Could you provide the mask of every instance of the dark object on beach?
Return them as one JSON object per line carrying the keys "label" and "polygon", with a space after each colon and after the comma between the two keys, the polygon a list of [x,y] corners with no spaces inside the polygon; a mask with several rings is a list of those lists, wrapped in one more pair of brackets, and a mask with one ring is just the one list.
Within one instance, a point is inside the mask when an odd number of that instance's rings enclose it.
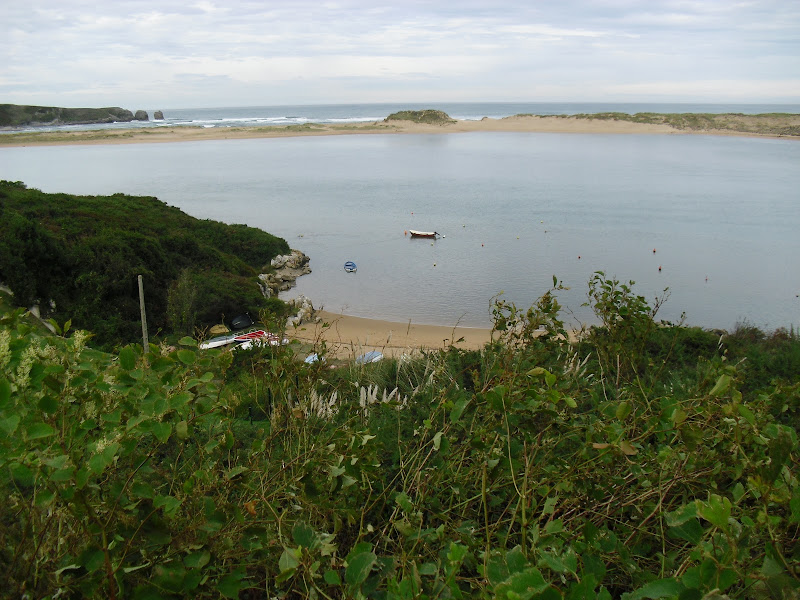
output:
{"label": "dark object on beach", "polygon": [[355,263],[352,261],[347,261],[344,265],[344,270],[349,273],[352,273],[357,271],[357,267]]}
{"label": "dark object on beach", "polygon": [[232,329],[237,330],[252,326],[254,323],[253,319],[250,317],[249,313],[245,313],[236,317],[231,321],[231,325]]}

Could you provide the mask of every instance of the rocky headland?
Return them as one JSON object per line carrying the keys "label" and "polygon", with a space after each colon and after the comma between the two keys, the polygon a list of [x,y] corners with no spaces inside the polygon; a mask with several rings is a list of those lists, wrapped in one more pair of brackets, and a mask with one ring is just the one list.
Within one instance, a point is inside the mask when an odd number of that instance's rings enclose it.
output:
{"label": "rocky headland", "polygon": [[52,126],[65,125],[92,124],[139,121],[149,121],[148,112],[139,109],[134,113],[129,110],[118,107],[92,108],[71,108],[25,105],[0,104],[0,127]]}

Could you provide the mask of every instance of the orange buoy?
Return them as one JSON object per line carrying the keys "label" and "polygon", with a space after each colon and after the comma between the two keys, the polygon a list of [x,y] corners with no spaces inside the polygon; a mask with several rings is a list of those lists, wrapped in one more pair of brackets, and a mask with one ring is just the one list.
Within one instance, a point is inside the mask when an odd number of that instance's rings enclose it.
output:
{"label": "orange buoy", "polygon": [[407,236],[408,233],[406,229],[404,232],[404,236],[405,234]]}

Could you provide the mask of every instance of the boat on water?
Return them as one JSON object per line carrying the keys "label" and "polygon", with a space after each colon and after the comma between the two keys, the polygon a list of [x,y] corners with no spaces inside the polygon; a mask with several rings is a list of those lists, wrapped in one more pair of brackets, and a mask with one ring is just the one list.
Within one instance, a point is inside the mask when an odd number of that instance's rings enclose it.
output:
{"label": "boat on water", "polygon": [[426,231],[408,230],[408,231],[412,238],[432,238],[434,239],[441,236],[436,231],[430,232]]}

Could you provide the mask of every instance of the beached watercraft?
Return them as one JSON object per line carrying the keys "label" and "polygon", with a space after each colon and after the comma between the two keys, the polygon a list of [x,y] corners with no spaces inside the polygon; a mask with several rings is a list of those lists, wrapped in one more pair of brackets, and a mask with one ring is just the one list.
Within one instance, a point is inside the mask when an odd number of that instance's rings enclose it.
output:
{"label": "beached watercraft", "polygon": [[412,230],[408,230],[409,234],[413,237],[426,238],[436,238],[440,236],[437,231],[431,232]]}
{"label": "beached watercraft", "polygon": [[356,358],[355,363],[358,364],[366,364],[371,363],[378,362],[383,359],[383,355],[381,352],[374,350],[365,353]]}
{"label": "beached watercraft", "polygon": [[250,339],[238,344],[234,349],[243,350],[257,347],[285,345],[289,343],[289,338],[282,338],[276,334],[272,333],[269,333],[263,337]]}
{"label": "beached watercraft", "polygon": [[223,346],[234,343],[240,343],[255,339],[260,339],[274,334],[270,334],[264,330],[255,330],[250,332],[230,334],[214,337],[199,344],[199,349],[209,349]]}

